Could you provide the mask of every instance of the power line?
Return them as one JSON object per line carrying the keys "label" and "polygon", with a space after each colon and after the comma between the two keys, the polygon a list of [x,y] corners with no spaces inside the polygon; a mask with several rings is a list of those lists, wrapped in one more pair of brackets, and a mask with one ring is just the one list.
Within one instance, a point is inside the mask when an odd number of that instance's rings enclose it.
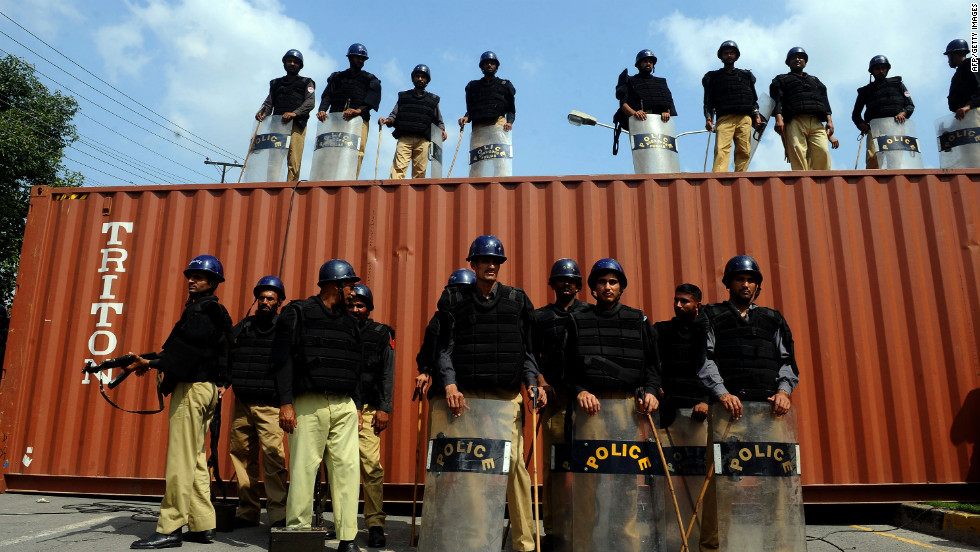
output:
{"label": "power line", "polygon": [[138,178],[142,178],[149,181],[152,177],[159,181],[153,184],[167,184],[167,182],[157,177],[151,175],[135,173],[91,154],[82,150],[69,146],[74,151],[88,156],[123,172],[134,176]]}
{"label": "power line", "polygon": [[112,174],[72,158],[65,156],[65,159],[77,164],[99,172],[108,176],[124,182],[131,185],[135,185],[135,183],[130,180]]}

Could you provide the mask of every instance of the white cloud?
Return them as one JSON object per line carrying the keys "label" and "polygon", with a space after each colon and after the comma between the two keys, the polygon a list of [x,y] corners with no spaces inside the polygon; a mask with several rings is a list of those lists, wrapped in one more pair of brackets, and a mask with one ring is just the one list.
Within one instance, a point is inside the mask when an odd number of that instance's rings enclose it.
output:
{"label": "white cloud", "polygon": [[62,28],[66,25],[75,25],[84,21],[85,19],[75,6],[73,0],[31,0],[27,2],[20,0],[0,0],[0,11],[49,42],[55,39]]}

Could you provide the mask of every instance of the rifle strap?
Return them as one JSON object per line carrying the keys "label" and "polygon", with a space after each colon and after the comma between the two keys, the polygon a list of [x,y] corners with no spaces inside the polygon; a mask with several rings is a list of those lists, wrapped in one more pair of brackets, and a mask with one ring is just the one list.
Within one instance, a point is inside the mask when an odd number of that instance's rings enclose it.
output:
{"label": "rifle strap", "polygon": [[158,371],[157,376],[156,392],[159,405],[158,409],[154,410],[130,410],[123,408],[118,405],[106,394],[103,379],[100,377],[95,378],[99,381],[99,389],[102,396],[110,405],[117,409],[130,413],[145,415],[155,414],[163,411],[164,407],[164,402],[163,395],[160,388],[162,377]]}

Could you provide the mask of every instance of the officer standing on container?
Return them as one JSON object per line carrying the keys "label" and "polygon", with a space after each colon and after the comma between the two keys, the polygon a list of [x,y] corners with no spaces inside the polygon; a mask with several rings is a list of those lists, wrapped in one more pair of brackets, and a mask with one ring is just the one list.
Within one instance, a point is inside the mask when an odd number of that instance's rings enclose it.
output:
{"label": "officer standing on container", "polygon": [[[857,90],[857,96],[852,114],[852,120],[863,135],[871,131],[869,123],[872,119],[891,117],[898,123],[904,123],[906,119],[912,115],[914,107],[911,97],[900,76],[887,77],[891,66],[886,56],[878,55],[870,59],[868,72],[873,76],[873,81]],[[869,138],[867,143],[866,168],[876,170],[879,166],[872,140]]]}
{"label": "officer standing on container", "polygon": [[[185,308],[157,358],[149,361],[134,354],[133,362],[124,369],[142,376],[152,367],[160,370],[164,377],[159,390],[165,395],[171,395],[168,419],[169,429],[166,469],[166,487],[155,532],[148,537],[132,543],[132,549],[156,549],[178,547],[185,541],[207,544],[213,541],[216,522],[214,509],[210,499],[210,480],[205,457],[205,439],[218,400],[229,382],[228,365],[232,326],[230,316],[214,294],[218,285],[224,281],[222,264],[212,255],[200,255],[191,260],[185,272],[189,295]],[[182,535],[184,524],[190,530]]]}
{"label": "officer standing on container", "polygon": [[384,470],[381,464],[381,442],[379,436],[388,426],[393,408],[394,368],[394,341],[395,333],[392,327],[369,318],[370,314],[374,309],[373,295],[369,287],[363,284],[356,284],[348,301],[349,309],[357,320],[362,340],[365,363],[361,373],[362,427],[359,433],[360,471],[363,483],[365,525],[368,529],[368,547],[384,547],[386,542],[384,529],[386,514],[383,510],[383,488]]}
{"label": "officer standing on container", "polygon": [[327,85],[322,94],[317,117],[322,122],[326,121],[328,111],[332,113],[341,112],[345,121],[349,121],[358,116],[363,120],[356,178],[358,177],[363,159],[369,130],[370,111],[379,109],[381,98],[381,81],[371,73],[363,70],[365,63],[369,58],[366,46],[356,43],[349,47],[347,55],[350,67],[346,70],[332,73],[328,78]]}
{"label": "officer standing on container", "polygon": [[674,310],[675,316],[671,319],[655,323],[662,373],[662,387],[664,394],[664,404],[661,410],[663,425],[669,425],[663,418],[673,414],[666,411],[676,408],[692,408],[691,418],[699,422],[705,420],[708,414],[708,391],[701,382],[697,374],[702,364],[695,354],[693,327],[701,309],[702,292],[698,286],[686,283],[678,286],[674,294]]}
{"label": "officer standing on container", "polygon": [[289,436],[290,485],[286,507],[287,528],[298,529],[311,526],[314,488],[319,466],[325,457],[337,536],[340,540],[339,552],[358,551],[354,541],[357,532],[358,470],[358,432],[361,426],[361,409],[360,380],[363,361],[362,345],[356,319],[347,311],[347,299],[358,279],[351,264],[334,258],[320,266],[318,281],[320,293],[304,300],[292,302],[284,308],[280,318],[273,356],[280,407],[280,425]]}
{"label": "officer standing on container", "polygon": [[[616,87],[616,95],[620,105],[619,116],[621,121],[634,117],[639,120],[646,120],[647,114],[655,114],[660,116],[662,121],[667,122],[671,116],[677,115],[671,93],[667,85],[666,79],[653,75],[657,59],[652,50],[646,49],[636,53],[635,66],[638,70],[637,74],[629,76],[627,70],[623,70]],[[629,129],[628,122],[623,127]]]}
{"label": "officer standing on container", "polygon": [[793,47],[788,51],[785,63],[790,69],[789,73],[776,76],[770,84],[770,95],[774,101],[775,131],[782,137],[793,170],[829,170],[831,165],[828,142],[834,131],[832,115],[826,88],[818,78],[803,71],[808,62],[808,55],[802,47]]}
{"label": "officer standing on container", "polygon": [[494,52],[486,51],[481,55],[479,66],[484,76],[480,79],[470,81],[465,88],[466,114],[457,121],[461,128],[468,122],[473,122],[473,129],[494,125],[501,125],[505,131],[510,131],[516,116],[515,96],[516,90],[511,81],[498,78],[496,73],[500,65],[499,60]]}
{"label": "officer standing on container", "polygon": [[[527,386],[530,394],[537,389],[538,370],[532,347],[533,323],[533,305],[523,290],[502,284],[498,281],[499,269],[507,259],[501,241],[492,235],[481,235],[472,242],[467,258],[476,277],[476,284],[468,288],[447,288],[438,302],[438,309],[453,323],[446,343],[440,345],[437,362],[440,382],[444,386],[448,407],[455,416],[465,415],[466,397],[506,401],[513,405],[511,462],[508,475],[507,500],[513,529],[512,546],[515,551],[530,551],[535,549],[531,499],[530,477],[524,464],[521,381]],[[547,396],[539,393],[537,408],[547,406]]]}
{"label": "officer standing on container", "polygon": [[283,123],[293,121],[287,162],[288,168],[287,182],[298,181],[305,142],[305,136],[308,119],[315,103],[315,83],[311,78],[300,76],[299,72],[303,67],[303,56],[299,50],[289,49],[281,60],[287,75],[271,80],[269,93],[255,117],[260,122],[268,115],[281,115]]}
{"label": "officer standing on container", "polygon": [[[734,64],[740,56],[739,48],[734,41],[729,40],[722,43],[716,55],[724,64],[724,68],[708,72],[703,76],[705,128],[710,132],[716,132],[713,172],[727,172],[733,139],[735,146],[735,161],[734,170],[738,172],[748,170],[751,148],[751,134],[753,128],[759,129],[762,124],[755,85],[756,79],[750,70],[735,69]],[[717,125],[714,119],[717,115]]]}
{"label": "officer standing on container", "polygon": [[972,66],[973,60],[967,56],[970,52],[970,47],[966,40],[960,39],[955,39],[948,44],[944,55],[947,56],[949,67],[954,68],[955,72],[951,80],[948,98],[948,106],[951,112],[955,113],[956,119],[962,120],[970,109],[976,109],[980,104],[980,75]]}
{"label": "officer standing on container", "polygon": [[545,535],[541,541],[543,550],[553,549],[553,515],[550,474],[552,444],[564,442],[565,416],[568,399],[565,377],[564,346],[566,325],[572,314],[586,310],[589,306],[577,298],[583,283],[579,267],[573,259],[561,258],[553,264],[548,283],[555,293],[555,302],[534,311],[535,327],[535,352],[540,370],[538,384],[548,396],[548,404],[541,415],[543,464],[544,468],[543,493],[545,499],[542,518]]}
{"label": "officer standing on container", "polygon": [[412,178],[425,178],[428,159],[428,152],[431,140],[432,125],[437,125],[442,131],[442,140],[448,138],[440,109],[440,97],[425,90],[431,79],[431,73],[428,65],[418,64],[410,75],[415,88],[398,93],[398,100],[388,117],[379,119],[379,123],[395,129],[392,135],[398,140],[390,176],[393,180],[405,178],[409,162],[412,161]]}
{"label": "officer standing on container", "polygon": [[236,527],[250,527],[259,525],[261,507],[259,490],[259,456],[262,452],[263,480],[270,524],[274,527],[285,527],[288,471],[283,443],[284,434],[279,424],[278,394],[272,369],[272,353],[276,335],[279,308],[286,297],[283,283],[278,277],[270,275],[261,278],[253,289],[256,309],[255,314],[247,317],[233,328],[234,343],[232,351],[231,375],[235,401],[229,439],[229,448],[238,483],[239,504],[235,522]]}

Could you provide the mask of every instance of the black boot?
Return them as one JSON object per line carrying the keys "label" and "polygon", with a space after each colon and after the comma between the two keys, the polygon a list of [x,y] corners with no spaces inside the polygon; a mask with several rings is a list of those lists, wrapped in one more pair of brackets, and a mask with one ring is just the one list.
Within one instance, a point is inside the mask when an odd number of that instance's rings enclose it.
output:
{"label": "black boot", "polygon": [[131,544],[131,549],[157,549],[178,547],[182,546],[181,530],[179,529],[169,534],[164,534],[155,532],[145,539],[139,540]]}
{"label": "black boot", "polygon": [[360,552],[359,547],[352,541],[341,541],[337,549],[337,552]]}
{"label": "black boot", "polygon": [[215,537],[215,529],[207,529],[209,530],[197,531],[189,531],[183,536],[183,540],[190,542],[205,544],[209,544],[212,543]]}
{"label": "black boot", "polygon": [[379,526],[374,526],[369,528],[368,533],[368,547],[374,548],[383,547],[386,545],[386,539],[383,528]]}

